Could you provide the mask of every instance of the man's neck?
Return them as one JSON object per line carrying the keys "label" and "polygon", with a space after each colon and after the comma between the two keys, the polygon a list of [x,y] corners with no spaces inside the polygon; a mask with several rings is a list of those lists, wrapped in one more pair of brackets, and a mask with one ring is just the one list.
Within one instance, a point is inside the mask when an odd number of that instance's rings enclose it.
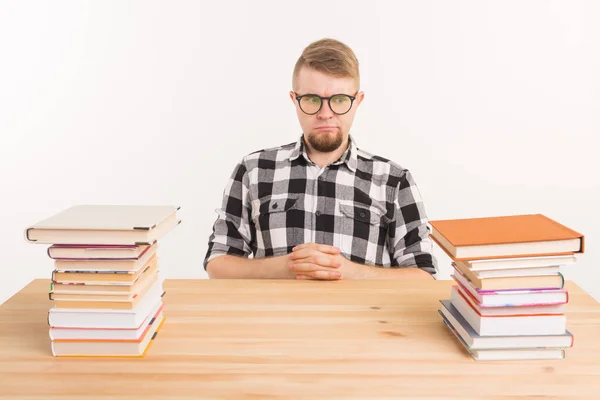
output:
{"label": "man's neck", "polygon": [[347,138],[340,146],[339,148],[331,152],[319,152],[311,147],[306,141],[304,141],[306,148],[307,154],[311,161],[318,165],[321,168],[331,164],[338,160],[344,153],[347,149],[349,142]]}

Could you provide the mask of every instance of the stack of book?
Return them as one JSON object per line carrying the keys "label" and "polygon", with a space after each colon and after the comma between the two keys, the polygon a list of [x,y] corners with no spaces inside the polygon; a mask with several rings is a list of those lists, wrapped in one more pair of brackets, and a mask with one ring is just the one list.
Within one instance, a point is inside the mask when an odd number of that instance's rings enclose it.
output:
{"label": "stack of book", "polygon": [[26,229],[25,238],[29,243],[50,244],[47,255],[55,262],[49,296],[53,304],[48,313],[49,330],[51,341],[51,349],[54,356],[143,356],[146,352],[165,319],[163,312],[163,278],[160,272],[158,254],[158,241],[169,231],[180,223],[175,213],[180,207],[166,206],[129,206],[83,205],[69,208]]}
{"label": "stack of book", "polygon": [[431,237],[452,259],[454,285],[449,300],[442,300],[439,312],[445,323],[475,360],[561,359],[565,357],[565,349],[573,345],[573,335],[567,329],[565,306],[568,301],[568,294],[560,267],[577,262],[576,253],[584,253],[584,236],[541,214],[431,221],[432,230]]}

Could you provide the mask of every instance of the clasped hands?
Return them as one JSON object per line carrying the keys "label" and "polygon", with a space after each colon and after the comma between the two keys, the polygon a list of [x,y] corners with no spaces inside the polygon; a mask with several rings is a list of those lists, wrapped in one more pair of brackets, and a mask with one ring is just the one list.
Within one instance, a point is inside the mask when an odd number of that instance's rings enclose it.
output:
{"label": "clasped hands", "polygon": [[291,272],[296,274],[296,279],[338,280],[343,278],[346,279],[358,279],[361,265],[353,263],[341,255],[341,251],[337,248],[333,246],[313,243],[306,243],[293,248],[291,253],[288,256],[288,265]]}

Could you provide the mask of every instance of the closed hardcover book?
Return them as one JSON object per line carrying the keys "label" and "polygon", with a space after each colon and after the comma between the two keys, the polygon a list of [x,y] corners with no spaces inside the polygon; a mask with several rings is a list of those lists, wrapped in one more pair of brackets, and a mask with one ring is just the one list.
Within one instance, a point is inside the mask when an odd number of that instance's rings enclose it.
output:
{"label": "closed hardcover book", "polygon": [[556,255],[565,255],[584,252],[584,236],[577,232],[541,214],[520,215],[430,221],[432,228],[431,238],[454,260],[460,260],[541,256]]}
{"label": "closed hardcover book", "polygon": [[566,356],[564,347],[539,347],[535,346],[529,347],[503,348],[505,347],[487,348],[473,348],[462,338],[460,328],[457,328],[439,309],[443,321],[449,330],[471,356],[474,359],[480,361],[489,361],[544,360],[562,359]]}
{"label": "closed hardcover book", "polygon": [[535,306],[543,304],[564,304],[568,302],[568,292],[565,288],[557,289],[549,288],[510,290],[482,290],[476,289],[468,279],[455,270],[453,275],[451,276],[458,284],[462,288],[475,298],[482,307],[497,307],[520,306]]}
{"label": "closed hardcover book", "polygon": [[474,330],[481,336],[507,336],[546,335],[563,334],[566,330],[566,315],[560,314],[502,315],[487,316],[481,315],[461,293],[453,291],[451,294],[450,302],[455,307]]}
{"label": "closed hardcover book", "polygon": [[144,266],[136,271],[107,271],[99,270],[77,271],[64,271],[54,270],[52,274],[52,281],[55,283],[81,283],[91,285],[125,284],[132,285],[145,273],[158,269],[158,259],[155,253],[146,263]]}
{"label": "closed hardcover book", "polygon": [[114,260],[133,261],[138,260],[148,249],[150,245],[99,245],[81,244],[77,245],[73,244],[54,244],[48,247],[47,253],[49,257],[55,260],[72,260],[76,261],[97,260],[106,260],[110,261]]}
{"label": "closed hardcover book", "polygon": [[550,274],[526,276],[512,276],[480,278],[472,271],[458,264],[454,264],[454,268],[467,278],[476,289],[487,290],[525,289],[542,288],[562,288],[564,285],[564,277],[560,272],[556,271]]}
{"label": "closed hardcover book", "polygon": [[157,317],[152,320],[141,337],[133,340],[52,340],[51,347],[53,355],[57,357],[137,357],[141,357],[145,355],[156,336],[165,319],[161,312]]}
{"label": "closed hardcover book", "polygon": [[62,211],[25,229],[25,240],[31,243],[50,244],[61,244],[110,245],[151,245],[180,223],[175,214],[180,207],[170,206],[130,205],[77,205]]}
{"label": "closed hardcover book", "polygon": [[130,260],[100,259],[56,259],[54,263],[55,267],[55,270],[63,272],[68,271],[78,272],[93,271],[113,271],[136,272],[145,267],[148,261],[157,254],[157,243],[150,246],[146,246],[146,248],[139,258]]}
{"label": "closed hardcover book", "polygon": [[88,309],[66,308],[58,308],[52,307],[48,313],[48,324],[52,327],[79,329],[137,329],[151,311],[162,299],[166,292],[162,291],[151,291],[144,296],[140,302],[132,309]]}
{"label": "closed hardcover book", "polygon": [[530,335],[524,336],[520,335],[512,336],[481,336],[473,329],[449,300],[441,300],[442,307],[440,308],[439,313],[450,322],[467,346],[469,350],[478,349],[509,349],[532,348],[565,348],[572,347],[574,342],[573,336],[567,329],[563,334],[547,335]]}

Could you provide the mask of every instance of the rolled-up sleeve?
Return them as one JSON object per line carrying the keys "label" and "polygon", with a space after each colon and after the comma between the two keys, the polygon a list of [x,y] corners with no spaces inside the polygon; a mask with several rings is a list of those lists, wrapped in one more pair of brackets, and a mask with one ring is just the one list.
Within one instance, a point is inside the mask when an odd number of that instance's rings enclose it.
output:
{"label": "rolled-up sleeve", "polygon": [[209,239],[207,252],[204,261],[204,269],[206,269],[207,263],[216,257],[223,255],[235,255],[247,257],[252,253],[250,245],[252,240],[249,201],[248,197],[249,189],[248,171],[243,160],[238,163],[230,177],[223,193],[222,207],[216,210],[217,214],[217,218],[213,226],[213,231]]}
{"label": "rolled-up sleeve", "polygon": [[411,173],[406,169],[399,181],[396,192],[395,207],[395,217],[388,231],[389,236],[388,241],[392,267],[402,267],[415,266],[432,274],[436,273],[437,263],[432,253],[433,247],[432,240],[429,235],[431,231],[423,202],[419,191]]}

